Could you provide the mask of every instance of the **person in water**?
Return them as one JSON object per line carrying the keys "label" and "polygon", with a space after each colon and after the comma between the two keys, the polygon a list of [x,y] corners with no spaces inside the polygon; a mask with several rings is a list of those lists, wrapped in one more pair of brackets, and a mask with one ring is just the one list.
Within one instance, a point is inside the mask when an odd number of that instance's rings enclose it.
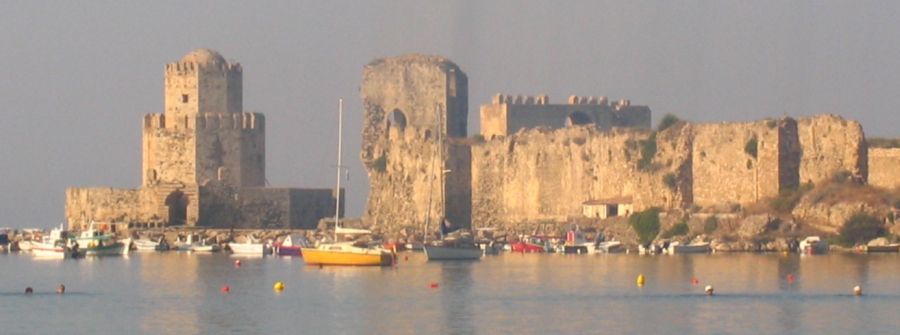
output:
{"label": "person in water", "polygon": [[32,287],[26,287],[25,292],[26,295],[30,295],[33,294],[33,290]]}
{"label": "person in water", "polygon": [[64,294],[66,289],[65,285],[61,284],[60,284],[57,289],[56,292],[59,294]]}

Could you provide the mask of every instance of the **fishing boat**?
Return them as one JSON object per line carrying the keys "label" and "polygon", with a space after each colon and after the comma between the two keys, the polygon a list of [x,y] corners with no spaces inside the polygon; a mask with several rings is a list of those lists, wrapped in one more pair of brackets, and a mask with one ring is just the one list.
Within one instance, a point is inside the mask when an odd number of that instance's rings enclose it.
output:
{"label": "fishing boat", "polygon": [[128,246],[121,242],[116,241],[115,237],[111,234],[109,234],[95,228],[95,224],[92,222],[88,229],[82,232],[79,236],[75,238],[75,244],[73,247],[78,255],[91,256],[114,256],[126,254],[128,250]]}
{"label": "fishing boat", "polygon": [[807,255],[818,254],[822,254],[827,253],[828,249],[828,245],[826,241],[822,240],[819,236],[810,236],[800,241],[799,245],[798,250],[801,254]]}
{"label": "fishing boat", "polygon": [[532,253],[542,253],[546,251],[546,240],[539,237],[526,237],[522,239],[522,240],[510,243],[511,252]]}
{"label": "fishing boat", "polygon": [[141,238],[137,239],[132,242],[134,246],[137,251],[164,251],[169,250],[169,246],[164,237],[161,236],[156,242],[148,238]]}
{"label": "fishing boat", "polygon": [[235,254],[253,256],[264,256],[272,253],[271,247],[266,243],[261,242],[253,236],[247,236],[243,243],[235,242],[231,242],[227,244],[232,253]]}
{"label": "fishing boat", "polygon": [[624,247],[620,241],[604,241],[597,244],[595,249],[595,253],[616,253],[624,251]]}
{"label": "fishing boat", "polygon": [[336,200],[334,239],[333,243],[320,243],[314,248],[300,248],[306,265],[371,266],[390,266],[393,262],[393,253],[380,246],[375,247],[345,242],[339,242],[339,234],[348,234],[365,233],[369,231],[341,228],[340,223],[341,186],[342,160],[341,156],[342,142],[342,98],[339,102],[337,163]]}
{"label": "fishing boat", "polygon": [[682,244],[676,241],[669,244],[669,247],[665,250],[669,254],[678,254],[701,253],[709,253],[711,250],[709,242],[693,242],[689,244]]}
{"label": "fishing boat", "polygon": [[563,253],[568,254],[583,254],[594,253],[596,248],[596,244],[592,242],[588,242],[583,233],[576,227],[569,230],[566,235],[566,240],[562,250]]}
{"label": "fishing boat", "polygon": [[209,238],[203,238],[199,243],[193,244],[190,248],[190,252],[217,252],[221,250],[221,248],[218,244],[210,242]]}
{"label": "fishing boat", "polygon": [[283,241],[274,245],[275,249],[275,253],[280,256],[302,256],[301,248],[308,245],[308,241],[303,236],[299,235],[288,235]]}
{"label": "fishing boat", "polygon": [[41,258],[45,257],[54,258],[73,258],[75,255],[74,250],[68,246],[69,237],[68,232],[61,228],[54,228],[51,231],[49,236],[45,236],[39,241],[33,240],[31,249],[33,256]]}
{"label": "fishing boat", "polygon": [[4,228],[0,229],[0,252],[6,252],[10,250],[10,248],[9,229],[7,228]]}

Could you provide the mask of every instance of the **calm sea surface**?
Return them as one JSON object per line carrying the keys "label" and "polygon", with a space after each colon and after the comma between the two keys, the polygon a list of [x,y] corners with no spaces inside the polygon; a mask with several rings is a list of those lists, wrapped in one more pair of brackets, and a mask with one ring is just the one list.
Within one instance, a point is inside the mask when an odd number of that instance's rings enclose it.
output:
{"label": "calm sea surface", "polygon": [[[35,260],[27,254],[0,254],[0,334],[273,334],[280,333],[303,334],[676,334],[895,334],[900,332],[900,255],[833,255],[804,257],[775,254],[729,254],[670,256],[602,255],[595,256],[516,254],[493,255],[476,262],[426,262],[422,254],[400,253],[398,266],[382,268],[306,267],[299,258],[241,258],[242,266],[236,269],[233,258],[226,254],[203,255],[169,252],[134,254],[128,257],[72,260]],[[701,292],[706,284],[714,285],[717,295],[709,298]],[[861,284],[866,294],[861,297],[851,296],[851,288]],[[52,293],[60,282],[68,286],[65,296]],[[274,293],[272,285],[282,280],[287,288],[281,293]],[[646,284],[639,288],[634,284],[637,274],[646,276]],[[22,294],[28,285],[36,290],[32,297]],[[785,279],[790,273],[797,279],[792,284]],[[220,292],[227,283],[232,293]]]}

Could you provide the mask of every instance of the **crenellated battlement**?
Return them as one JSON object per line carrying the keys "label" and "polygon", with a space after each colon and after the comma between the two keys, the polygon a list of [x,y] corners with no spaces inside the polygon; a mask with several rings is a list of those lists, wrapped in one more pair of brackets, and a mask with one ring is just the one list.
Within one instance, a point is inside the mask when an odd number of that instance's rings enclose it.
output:
{"label": "crenellated battlement", "polygon": [[166,75],[177,75],[179,76],[188,75],[200,72],[235,72],[242,73],[242,66],[238,63],[217,63],[205,64],[194,61],[178,61],[172,63],[166,64],[165,69]]}
{"label": "crenellated battlement", "polygon": [[193,116],[183,116],[174,121],[171,117],[167,119],[166,115],[162,113],[153,113],[145,115],[143,121],[143,127],[149,129],[203,129],[207,130],[226,129],[240,129],[247,130],[264,131],[265,125],[265,118],[263,114],[259,113],[206,113],[192,117]]}
{"label": "crenellated battlement", "polygon": [[[545,94],[535,95],[515,95],[498,93],[493,96],[491,103],[497,105],[497,104],[518,105],[550,105],[550,101],[549,96]],[[631,106],[630,100],[622,99],[612,102],[605,96],[584,96],[570,95],[567,100],[567,105],[596,105],[605,107],[610,106],[617,110],[621,110]]]}
{"label": "crenellated battlement", "polygon": [[528,105],[545,105],[549,104],[549,97],[545,94],[535,96],[523,95],[517,95],[497,94],[492,97],[492,104],[505,104]]}

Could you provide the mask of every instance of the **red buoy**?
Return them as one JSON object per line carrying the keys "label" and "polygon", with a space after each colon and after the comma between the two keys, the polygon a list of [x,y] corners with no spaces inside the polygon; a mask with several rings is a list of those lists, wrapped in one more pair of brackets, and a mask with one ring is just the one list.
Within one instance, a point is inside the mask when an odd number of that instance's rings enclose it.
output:
{"label": "red buoy", "polygon": [[792,274],[788,274],[786,277],[787,282],[791,284],[793,284],[795,281],[795,276]]}
{"label": "red buoy", "polygon": [[430,283],[430,288],[438,288],[439,284],[437,282],[434,282]]}
{"label": "red buoy", "polygon": [[699,280],[695,277],[692,277],[691,282],[692,285],[697,285],[699,284]]}
{"label": "red buoy", "polygon": [[230,286],[226,284],[222,286],[221,291],[223,293],[230,293]]}
{"label": "red buoy", "polygon": [[237,269],[238,268],[241,266],[241,261],[239,260],[235,260],[234,265]]}

